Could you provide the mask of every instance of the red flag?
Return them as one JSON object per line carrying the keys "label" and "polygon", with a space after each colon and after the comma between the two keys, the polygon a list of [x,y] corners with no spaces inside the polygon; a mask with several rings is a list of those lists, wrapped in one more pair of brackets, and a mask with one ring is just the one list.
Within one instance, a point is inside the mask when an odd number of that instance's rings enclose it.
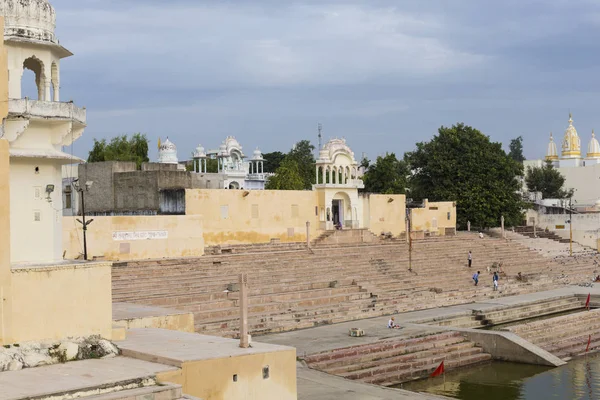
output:
{"label": "red flag", "polygon": [[591,298],[591,294],[588,294],[588,295],[585,305],[585,309],[586,307],[589,311],[590,302]]}
{"label": "red flag", "polygon": [[431,377],[435,377],[444,374],[444,361],[441,362],[441,363],[435,370],[431,375]]}
{"label": "red flag", "polygon": [[589,350],[591,342],[591,333],[589,336],[587,345],[585,353],[586,351],[586,354]]}

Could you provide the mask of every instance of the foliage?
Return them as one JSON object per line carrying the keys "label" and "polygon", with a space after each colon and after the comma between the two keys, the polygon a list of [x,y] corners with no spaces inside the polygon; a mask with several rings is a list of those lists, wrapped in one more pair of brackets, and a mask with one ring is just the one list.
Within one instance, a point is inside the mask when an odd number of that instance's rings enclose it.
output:
{"label": "foliage", "polygon": [[412,171],[412,175],[409,179],[410,196],[415,200],[429,199],[431,201],[455,201],[457,205],[457,224],[464,229],[469,221],[480,227],[485,228],[499,225],[500,217],[504,215],[507,226],[521,224],[523,218],[522,210],[525,206],[518,194],[520,187],[518,176],[522,175],[522,165],[516,163],[503,151],[500,143],[491,142],[488,136],[473,128],[460,123],[449,128],[443,126],[430,142],[417,143],[417,150],[407,154],[406,159]]}
{"label": "foliage", "polygon": [[515,161],[521,163],[526,160],[523,154],[523,140],[522,136],[520,136],[510,141],[509,149],[509,157]]}
{"label": "foliage", "polygon": [[303,184],[301,189],[309,190],[315,182],[316,172],[314,153],[315,147],[311,144],[309,140],[302,140],[296,144],[292,150],[285,157],[296,162],[298,167],[298,171],[302,180]]}
{"label": "foliage", "polygon": [[265,173],[275,173],[279,167],[282,161],[286,156],[284,153],[277,151],[269,153],[263,154],[264,161],[263,165]]}
{"label": "foliage", "polygon": [[290,157],[285,157],[281,163],[274,176],[271,176],[268,180],[265,188],[268,190],[304,190],[304,182],[300,172],[298,162]]}
{"label": "foliage", "polygon": [[374,193],[395,194],[404,194],[407,186],[407,178],[409,174],[409,170],[407,164],[404,160],[398,160],[393,152],[383,157],[379,156],[374,164],[369,165],[363,161],[367,166],[367,170],[363,177],[365,187],[365,191]]}
{"label": "foliage", "polygon": [[[206,158],[207,173],[218,173],[218,160],[209,158],[207,160]],[[190,163],[186,165],[186,171],[194,171],[194,163]],[[203,159],[202,161],[200,161],[201,165],[203,165],[204,161]]]}
{"label": "foliage", "polygon": [[111,139],[110,143],[107,143],[106,139],[98,140],[94,139],[94,145],[88,156],[88,162],[117,161],[135,161],[138,169],[141,168],[141,163],[149,161],[148,154],[148,140],[145,134],[136,133],[129,139],[127,135],[118,136]]}
{"label": "foliage", "polygon": [[528,167],[525,178],[525,182],[529,191],[532,192],[542,192],[542,198],[551,198],[562,199],[572,197],[572,191],[567,191],[563,190],[565,179],[559,171],[554,168],[551,161],[547,161],[542,167]]}

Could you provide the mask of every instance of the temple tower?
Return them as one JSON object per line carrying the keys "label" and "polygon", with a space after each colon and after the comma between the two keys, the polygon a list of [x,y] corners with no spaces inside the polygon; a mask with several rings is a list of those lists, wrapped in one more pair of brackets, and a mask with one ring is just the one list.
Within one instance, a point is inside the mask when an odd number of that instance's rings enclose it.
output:
{"label": "temple tower", "polygon": [[[54,33],[56,17],[53,7],[45,0],[0,0],[0,13],[5,16],[4,39],[8,62],[8,112],[3,137],[8,140],[10,156],[11,242],[11,263],[38,263],[55,262],[62,259],[62,165],[83,161],[61,150],[64,146],[68,146],[81,136],[86,125],[86,110],[75,106],[72,102],[60,102],[60,61],[73,54],[61,46]],[[37,99],[22,98],[23,72],[27,69],[34,71]]]}

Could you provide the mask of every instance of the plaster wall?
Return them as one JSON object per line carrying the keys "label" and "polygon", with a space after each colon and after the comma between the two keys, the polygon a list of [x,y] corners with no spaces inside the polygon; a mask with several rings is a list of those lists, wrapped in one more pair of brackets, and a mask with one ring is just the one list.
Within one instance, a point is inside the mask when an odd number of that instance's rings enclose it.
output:
{"label": "plaster wall", "polygon": [[40,266],[12,269],[12,323],[11,336],[7,343],[48,339],[59,339],[68,337],[98,335],[110,339],[112,332],[112,302],[111,279],[111,262],[70,265]]}
{"label": "plaster wall", "polygon": [[85,195],[86,212],[98,212],[111,211],[115,209],[115,192],[113,180],[113,175],[118,172],[135,171],[136,167],[135,162],[110,161],[106,162],[79,164],[78,168],[78,174],[83,184],[87,181],[94,181],[93,185]]}
{"label": "plaster wall", "polygon": [[[180,384],[184,393],[207,400],[227,400],[234,399],[257,400],[297,400],[296,371],[296,351],[293,349],[285,351],[278,351],[249,355],[185,362],[179,371],[162,373],[157,375],[158,381]],[[269,366],[269,375],[268,379],[263,379],[263,370],[264,366]],[[237,374],[237,382],[232,378]]]}
{"label": "plaster wall", "polygon": [[395,237],[406,231],[406,199],[405,195],[387,195],[371,194],[362,198],[365,205],[364,209],[366,210],[364,217],[368,223],[368,227],[371,232],[378,235],[384,232],[391,232]]}
{"label": "plaster wall", "polygon": [[[9,168],[9,148],[8,143],[5,139],[0,139],[0,241],[0,345],[6,344],[8,338],[12,337],[11,326],[12,328],[12,276],[10,264],[10,202],[9,185],[10,181]],[[0,35],[4,32],[0,30]]]}
{"label": "plaster wall", "polygon": [[439,235],[445,235],[446,228],[456,228],[456,205],[452,202],[428,202],[426,199],[422,208],[415,208],[411,209],[412,231],[421,231],[433,233]]}
{"label": "plaster wall", "polygon": [[[62,259],[62,188],[61,165],[50,159],[28,159],[11,157],[10,174],[11,189],[10,193],[11,209],[11,263],[50,262]],[[54,190],[50,195],[50,202],[45,188],[49,184],[54,185]],[[32,246],[36,248],[32,252]]]}
{"label": "plaster wall", "polygon": [[[93,217],[94,221],[89,225],[87,233],[88,259],[95,257],[103,257],[108,260],[128,260],[162,258],[197,257],[204,254],[203,222],[200,215],[189,215],[187,216],[119,216]],[[64,217],[64,227],[62,235],[66,259],[77,259],[83,252],[83,233],[80,225],[74,217]],[[121,232],[143,234],[149,232],[159,232],[166,234],[166,238],[131,240],[122,240],[113,236]]]}
{"label": "plaster wall", "polygon": [[186,215],[203,215],[204,240],[206,245],[252,243],[265,243],[276,237],[283,242],[306,241],[306,221],[310,222],[310,233],[311,239],[317,236],[319,227],[319,218],[317,214],[318,196],[317,191],[269,191],[219,190],[192,189],[186,191]]}
{"label": "plaster wall", "polygon": [[[4,17],[0,17],[0,35],[2,40],[0,40],[0,122],[5,119],[8,113],[8,57],[7,50],[5,47],[3,38],[4,28]],[[0,138],[2,135],[2,131],[0,128]]]}
{"label": "plaster wall", "polygon": [[[590,247],[594,249],[598,249],[598,240],[600,237],[600,213],[592,213],[588,214],[572,214],[573,226],[573,241],[585,246]],[[544,230],[547,229],[554,232],[564,239],[568,239],[570,236],[569,215],[567,214],[538,214],[534,212],[528,212],[528,224],[532,225],[531,217],[535,216],[537,223],[537,227]]]}

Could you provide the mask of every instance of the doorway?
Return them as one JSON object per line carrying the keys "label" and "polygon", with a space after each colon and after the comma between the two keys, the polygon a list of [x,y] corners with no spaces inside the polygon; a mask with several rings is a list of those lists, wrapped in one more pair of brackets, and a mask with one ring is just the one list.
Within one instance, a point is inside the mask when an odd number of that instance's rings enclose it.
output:
{"label": "doorway", "polygon": [[343,200],[333,200],[332,202],[332,206],[333,222],[336,226],[339,222],[342,226],[344,225],[343,212]]}

